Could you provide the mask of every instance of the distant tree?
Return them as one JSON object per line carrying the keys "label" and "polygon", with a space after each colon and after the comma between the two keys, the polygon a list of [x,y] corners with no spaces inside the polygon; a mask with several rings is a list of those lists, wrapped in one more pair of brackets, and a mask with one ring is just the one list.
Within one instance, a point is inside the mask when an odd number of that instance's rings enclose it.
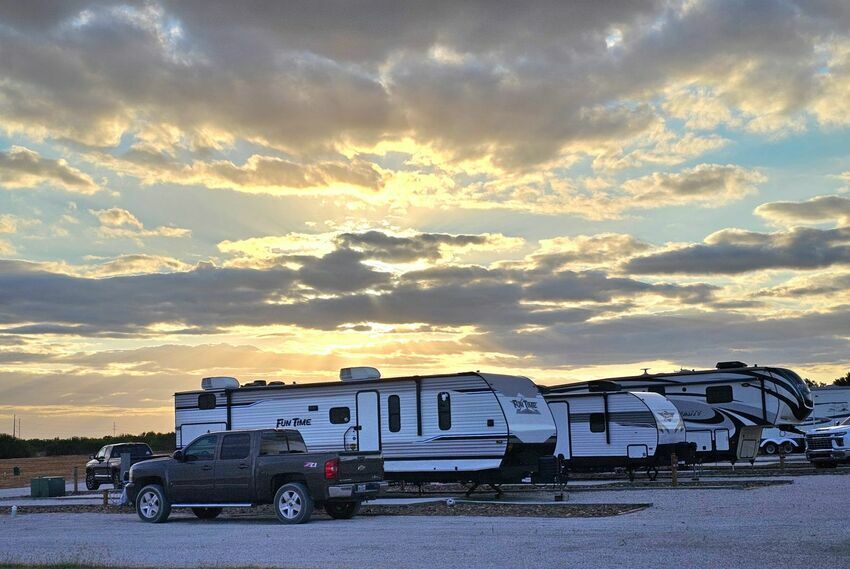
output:
{"label": "distant tree", "polygon": [[850,386],[850,372],[849,372],[843,376],[838,378],[833,381],[833,385],[842,386]]}
{"label": "distant tree", "polygon": [[806,378],[804,378],[804,382],[811,388],[823,387],[827,385],[827,384]]}
{"label": "distant tree", "polygon": [[0,434],[0,459],[13,458],[23,458],[31,456],[31,451],[27,442],[21,439],[13,437],[7,434]]}

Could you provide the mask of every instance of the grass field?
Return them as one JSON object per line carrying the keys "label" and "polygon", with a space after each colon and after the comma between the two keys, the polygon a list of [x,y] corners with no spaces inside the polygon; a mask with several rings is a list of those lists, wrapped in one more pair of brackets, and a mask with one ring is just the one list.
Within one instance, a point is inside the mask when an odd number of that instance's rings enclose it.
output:
{"label": "grass field", "polygon": [[[29,486],[31,478],[42,476],[63,476],[67,482],[73,482],[73,466],[79,467],[79,474],[80,488],[85,489],[85,464],[90,458],[85,455],[70,455],[65,456],[7,459],[0,460],[0,488],[9,488]],[[13,476],[13,469],[17,465],[21,470],[21,476]]]}

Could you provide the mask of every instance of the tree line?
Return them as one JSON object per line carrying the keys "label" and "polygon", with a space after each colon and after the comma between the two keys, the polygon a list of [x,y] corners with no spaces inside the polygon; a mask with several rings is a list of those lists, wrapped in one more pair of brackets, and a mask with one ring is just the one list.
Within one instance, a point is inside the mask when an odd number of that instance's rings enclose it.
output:
{"label": "tree line", "polygon": [[145,442],[157,453],[164,453],[173,451],[176,445],[175,433],[144,432],[138,435],[129,435],[107,436],[98,438],[86,437],[57,438],[49,439],[19,439],[7,434],[0,434],[0,459],[11,458],[22,458],[44,456],[79,455],[90,455],[96,453],[103,445],[125,442]]}

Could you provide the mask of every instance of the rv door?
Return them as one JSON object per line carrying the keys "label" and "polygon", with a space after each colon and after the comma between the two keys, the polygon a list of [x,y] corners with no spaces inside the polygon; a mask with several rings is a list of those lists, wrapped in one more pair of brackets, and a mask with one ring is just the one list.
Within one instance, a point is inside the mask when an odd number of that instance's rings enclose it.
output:
{"label": "rv door", "polygon": [[380,419],[379,396],[377,391],[362,391],[357,393],[357,404],[358,450],[361,452],[380,452]]}

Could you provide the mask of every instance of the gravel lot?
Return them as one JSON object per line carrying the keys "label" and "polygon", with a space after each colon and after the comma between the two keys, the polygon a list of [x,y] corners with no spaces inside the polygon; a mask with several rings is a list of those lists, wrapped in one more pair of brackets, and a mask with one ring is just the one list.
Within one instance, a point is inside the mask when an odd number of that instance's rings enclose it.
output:
{"label": "gravel lot", "polygon": [[0,517],[0,562],[46,563],[68,561],[121,565],[156,566],[246,566],[387,568],[554,567],[592,568],[621,566],[648,567],[797,567],[834,569],[845,566],[850,556],[850,534],[846,531],[850,502],[846,476],[808,476],[795,479],[794,484],[746,490],[650,490],[578,492],[569,495],[569,503],[655,503],[653,508],[626,515],[606,518],[519,518],[398,516],[364,517],[349,521],[318,519],[304,526],[282,526],[267,520],[221,520],[206,523],[182,516],[158,526],[140,523],[133,515],[45,514]]}

